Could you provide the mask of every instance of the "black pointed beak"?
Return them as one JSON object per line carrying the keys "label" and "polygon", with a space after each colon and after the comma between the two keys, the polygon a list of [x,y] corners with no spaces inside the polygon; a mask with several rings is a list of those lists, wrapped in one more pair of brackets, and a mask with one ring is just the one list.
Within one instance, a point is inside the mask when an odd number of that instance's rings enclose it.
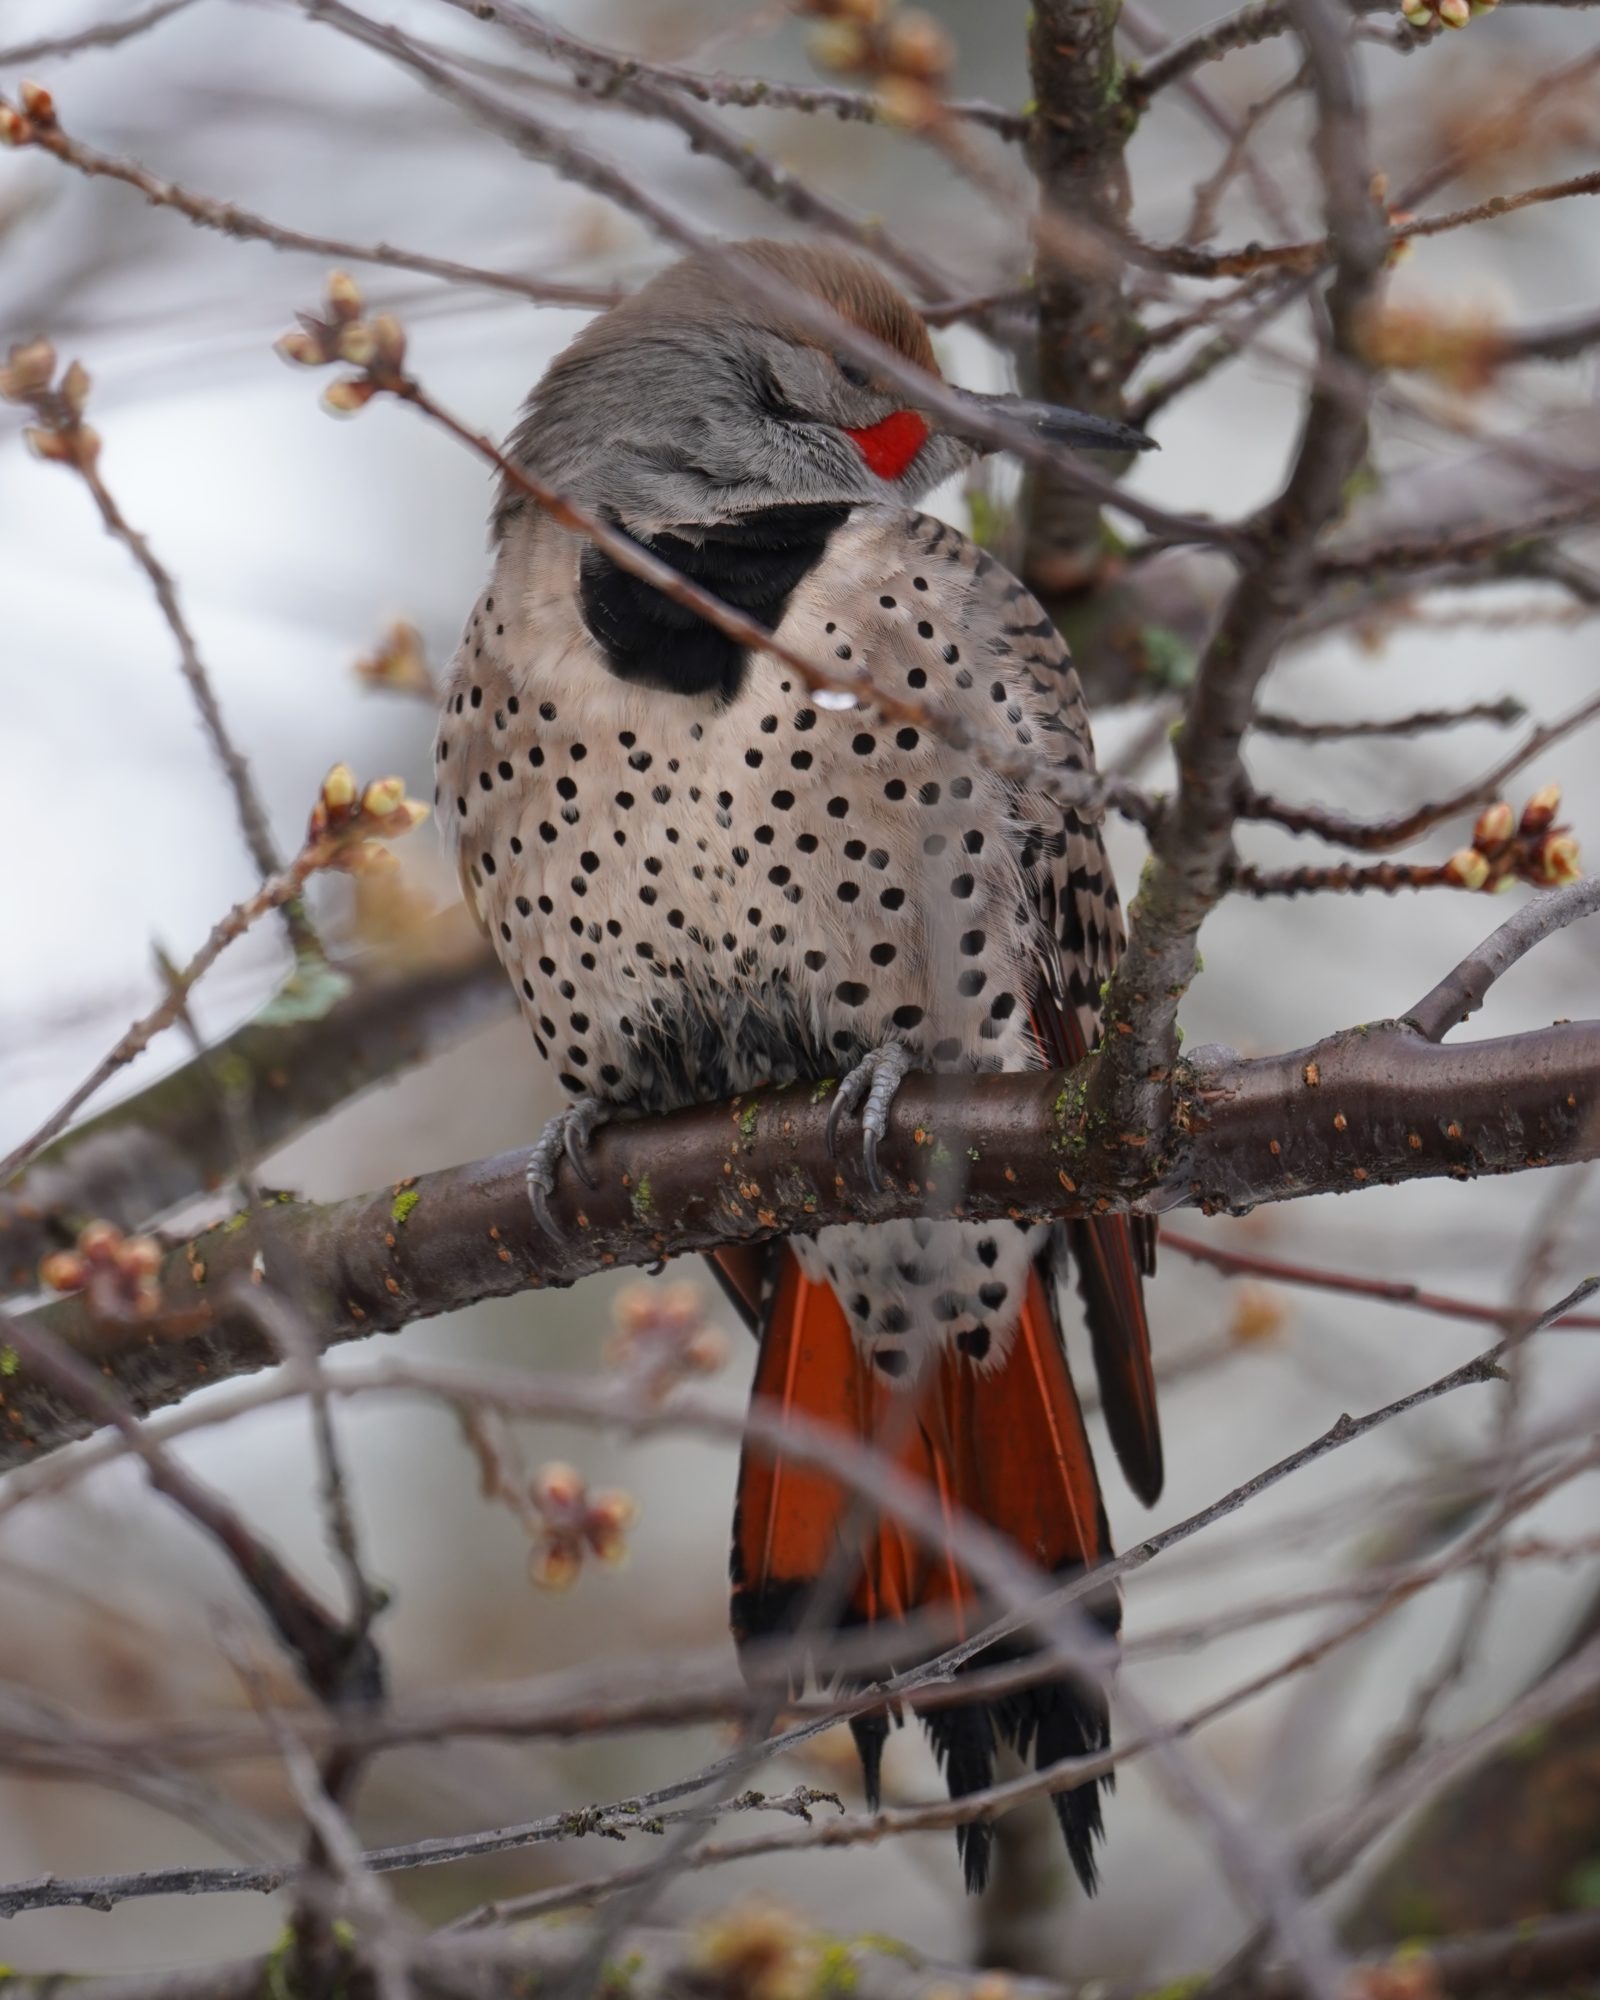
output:
{"label": "black pointed beak", "polygon": [[[1009,394],[988,394],[962,391],[962,399],[984,414],[1025,426],[1047,441],[1079,450],[1131,452],[1160,449],[1155,440],[1135,427],[1121,422]],[[969,439],[983,450],[996,448],[989,439]]]}

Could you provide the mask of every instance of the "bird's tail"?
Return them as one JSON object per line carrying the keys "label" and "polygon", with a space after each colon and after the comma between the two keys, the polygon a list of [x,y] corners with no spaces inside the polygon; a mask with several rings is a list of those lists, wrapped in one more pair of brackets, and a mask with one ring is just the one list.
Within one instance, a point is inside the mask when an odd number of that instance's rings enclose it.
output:
{"label": "bird's tail", "polygon": [[[860,1353],[832,1287],[808,1279],[785,1245],[766,1305],[753,1403],[775,1417],[793,1414],[876,1445],[925,1486],[948,1522],[968,1515],[1007,1540],[1034,1566],[1062,1577],[1108,1556],[1108,1531],[1083,1421],[1063,1352],[1052,1287],[1042,1268],[1033,1270],[1019,1326],[1002,1360],[976,1359],[950,1345],[910,1391],[879,1378]],[[897,1645],[892,1628],[925,1618],[956,1640],[982,1628],[985,1612],[952,1547],[929,1548],[898,1521],[861,1509],[831,1475],[752,1438],[741,1461],[732,1555],[732,1623],[739,1646],[808,1630],[813,1589],[831,1631],[879,1627],[885,1657],[901,1668],[917,1661],[911,1640]],[[1109,1740],[1104,1700],[1071,1677],[1053,1677],[986,1701],[928,1708],[923,1717],[954,1799],[991,1785],[998,1746],[1007,1743],[1039,1768],[1105,1748]],[[1100,1788],[1109,1778],[1054,1795],[1072,1864],[1087,1888],[1095,1886],[1094,1843],[1101,1831]],[[879,1766],[890,1717],[882,1710],[852,1720],[870,1803],[877,1804]],[[968,1887],[977,1891],[987,1880],[991,1830],[976,1819],[957,1829]],[[1025,1640],[994,1644],[967,1663],[970,1671],[992,1667],[1029,1651]],[[1110,1591],[1090,1608],[1102,1627],[1115,1631],[1119,1609]],[[816,1658],[825,1653],[825,1630],[805,1649]]]}

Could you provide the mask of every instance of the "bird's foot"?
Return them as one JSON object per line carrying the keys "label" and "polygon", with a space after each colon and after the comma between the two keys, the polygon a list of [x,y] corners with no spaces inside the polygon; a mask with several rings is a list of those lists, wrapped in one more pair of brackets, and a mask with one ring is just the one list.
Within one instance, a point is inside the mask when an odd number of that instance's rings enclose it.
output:
{"label": "bird's foot", "polygon": [[525,1177],[529,1201],[538,1227],[553,1239],[560,1240],[562,1234],[548,1205],[555,1190],[559,1166],[563,1156],[585,1187],[596,1186],[587,1166],[588,1146],[595,1130],[605,1122],[615,1108],[599,1097],[588,1094],[573,1101],[547,1122],[528,1155]]}
{"label": "bird's foot", "polygon": [[860,1107],[863,1132],[863,1161],[868,1182],[874,1192],[881,1193],[885,1189],[878,1162],[878,1144],[886,1136],[889,1112],[903,1081],[916,1064],[906,1044],[892,1038],[866,1054],[841,1081],[833,1097],[826,1126],[826,1142],[830,1157],[835,1155],[838,1126],[842,1117]]}

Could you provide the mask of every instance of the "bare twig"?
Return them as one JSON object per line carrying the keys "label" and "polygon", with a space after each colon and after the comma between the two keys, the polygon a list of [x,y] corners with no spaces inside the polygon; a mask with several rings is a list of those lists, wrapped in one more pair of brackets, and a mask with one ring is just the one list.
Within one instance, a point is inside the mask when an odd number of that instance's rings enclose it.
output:
{"label": "bare twig", "polygon": [[[874,123],[884,118],[884,107],[875,93],[836,86],[791,83],[770,79],[712,73],[644,59],[584,42],[551,28],[545,53],[572,66],[576,84],[602,100],[620,95],[628,84],[639,82],[686,95],[697,102],[731,108],[758,108],[833,115],[842,121]],[[1024,138],[1028,124],[1026,116],[980,100],[952,98],[940,100],[942,113],[991,130],[1008,139]],[[506,20],[508,10],[496,0],[471,0],[467,11],[480,20]],[[461,5],[463,0],[445,0],[447,5]]]}
{"label": "bare twig", "polygon": [[1536,726],[1521,744],[1488,771],[1453,795],[1380,821],[1360,821],[1330,809],[1295,805],[1247,788],[1240,793],[1236,811],[1241,819],[1264,821],[1364,853],[1403,846],[1438,824],[1498,797],[1507,781],[1545,750],[1600,717],[1599,695],[1586,699],[1554,721]]}
{"label": "bare twig", "polygon": [[[1427,1290],[1409,1281],[1386,1279],[1318,1268],[1208,1243],[1164,1226],[1159,1237],[1162,1244],[1191,1259],[1208,1265],[1225,1275],[1256,1277],[1289,1285],[1341,1292],[1459,1320],[1499,1326],[1504,1330],[1510,1316],[1507,1309]],[[1569,1313],[1552,1325],[1583,1331],[1600,1330],[1600,1315]]]}
{"label": "bare twig", "polygon": [[435,258],[384,243],[365,244],[293,230],[234,204],[200,194],[156,176],[137,163],[101,153],[65,131],[57,121],[45,124],[29,120],[26,138],[12,141],[39,149],[87,177],[111,179],[131,188],[154,206],[170,209],[196,225],[242,241],[256,241],[282,251],[307,254],[339,263],[366,263],[408,271],[458,285],[475,286],[510,293],[541,305],[603,310],[624,295],[617,287],[580,285],[526,278],[446,259]]}
{"label": "bare twig", "polygon": [[[716,157],[756,193],[796,220],[874,253],[928,298],[947,299],[954,293],[949,279],[923,257],[900,244],[878,219],[863,219],[755,149],[745,136],[704,111],[687,95],[643,66],[557,27],[521,0],[495,0],[491,17],[523,45],[567,67],[581,87],[600,77],[604,93],[634,110],[674,123],[688,139],[691,150]],[[447,4],[480,20],[485,12],[479,0],[443,0]]]}
{"label": "bare twig", "polygon": [[1289,11],[1282,0],[1254,0],[1233,15],[1174,42],[1149,61],[1139,66],[1128,79],[1128,93],[1138,104],[1146,104],[1160,90],[1187,76],[1193,69],[1236,50],[1284,33],[1290,25]]}
{"label": "bare twig", "polygon": [[[395,836],[412,828],[424,810],[405,798],[398,780],[385,780],[360,795],[348,770],[338,766],[324,790],[338,777],[352,794],[340,807],[349,823],[338,828],[319,824],[316,815],[303,847],[286,868],[269,878],[254,895],[239,902],[214,925],[206,941],[184,967],[169,971],[166,998],[130,1025],[106,1056],[45,1122],[0,1161],[0,1184],[6,1182],[63,1129],[78,1109],[158,1035],[181,1018],[189,992],[225,950],[263,916],[298,899],[310,877],[322,869],[345,867],[352,859],[349,842],[353,833]],[[382,807],[365,801],[382,796]]]}
{"label": "bare twig", "polygon": [[1400,737],[1453,728],[1476,722],[1490,722],[1506,727],[1526,718],[1527,710],[1516,698],[1507,696],[1494,701],[1477,702],[1457,708],[1423,710],[1392,718],[1367,718],[1313,722],[1285,714],[1256,710],[1252,726],[1260,733],[1303,741],[1321,741],[1376,737]]}
{"label": "bare twig", "polygon": [[1226,872],[1225,883],[1228,890],[1260,899],[1320,893],[1357,894],[1374,891],[1386,894],[1434,889],[1463,893],[1467,887],[1451,873],[1448,864],[1432,865],[1389,861],[1365,865],[1350,863],[1315,864],[1275,870],[1244,863],[1235,864]]}
{"label": "bare twig", "polygon": [[1600,875],[1528,902],[1411,1008],[1407,1017],[1431,1042],[1441,1042],[1450,1029],[1479,1010],[1490,988],[1531,949],[1555,932],[1600,910]]}
{"label": "bare twig", "polygon": [[0,68],[19,67],[45,61],[64,59],[87,50],[117,46],[150,30],[193,4],[193,0],[157,0],[157,4],[121,19],[104,22],[58,37],[48,37],[0,50]]}
{"label": "bare twig", "polygon": [[142,1463],[150,1482],[221,1548],[310,1688],[327,1701],[370,1698],[378,1684],[377,1658],[364,1634],[358,1640],[342,1628],[220,1496],[198,1480],[145,1431],[133,1414],[81,1357],[52,1340],[27,1321],[0,1313],[0,1338],[44,1384],[95,1423],[113,1427]]}

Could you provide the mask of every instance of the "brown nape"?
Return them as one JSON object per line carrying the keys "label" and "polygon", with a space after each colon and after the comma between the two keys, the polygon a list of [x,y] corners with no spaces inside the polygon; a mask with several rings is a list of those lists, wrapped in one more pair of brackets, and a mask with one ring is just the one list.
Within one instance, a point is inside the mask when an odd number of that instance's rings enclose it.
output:
{"label": "brown nape", "polygon": [[[928,330],[918,313],[902,293],[869,262],[848,252],[828,246],[758,239],[730,247],[740,260],[754,263],[822,301],[854,326],[932,374],[939,372]],[[781,307],[773,318],[782,319]]]}

